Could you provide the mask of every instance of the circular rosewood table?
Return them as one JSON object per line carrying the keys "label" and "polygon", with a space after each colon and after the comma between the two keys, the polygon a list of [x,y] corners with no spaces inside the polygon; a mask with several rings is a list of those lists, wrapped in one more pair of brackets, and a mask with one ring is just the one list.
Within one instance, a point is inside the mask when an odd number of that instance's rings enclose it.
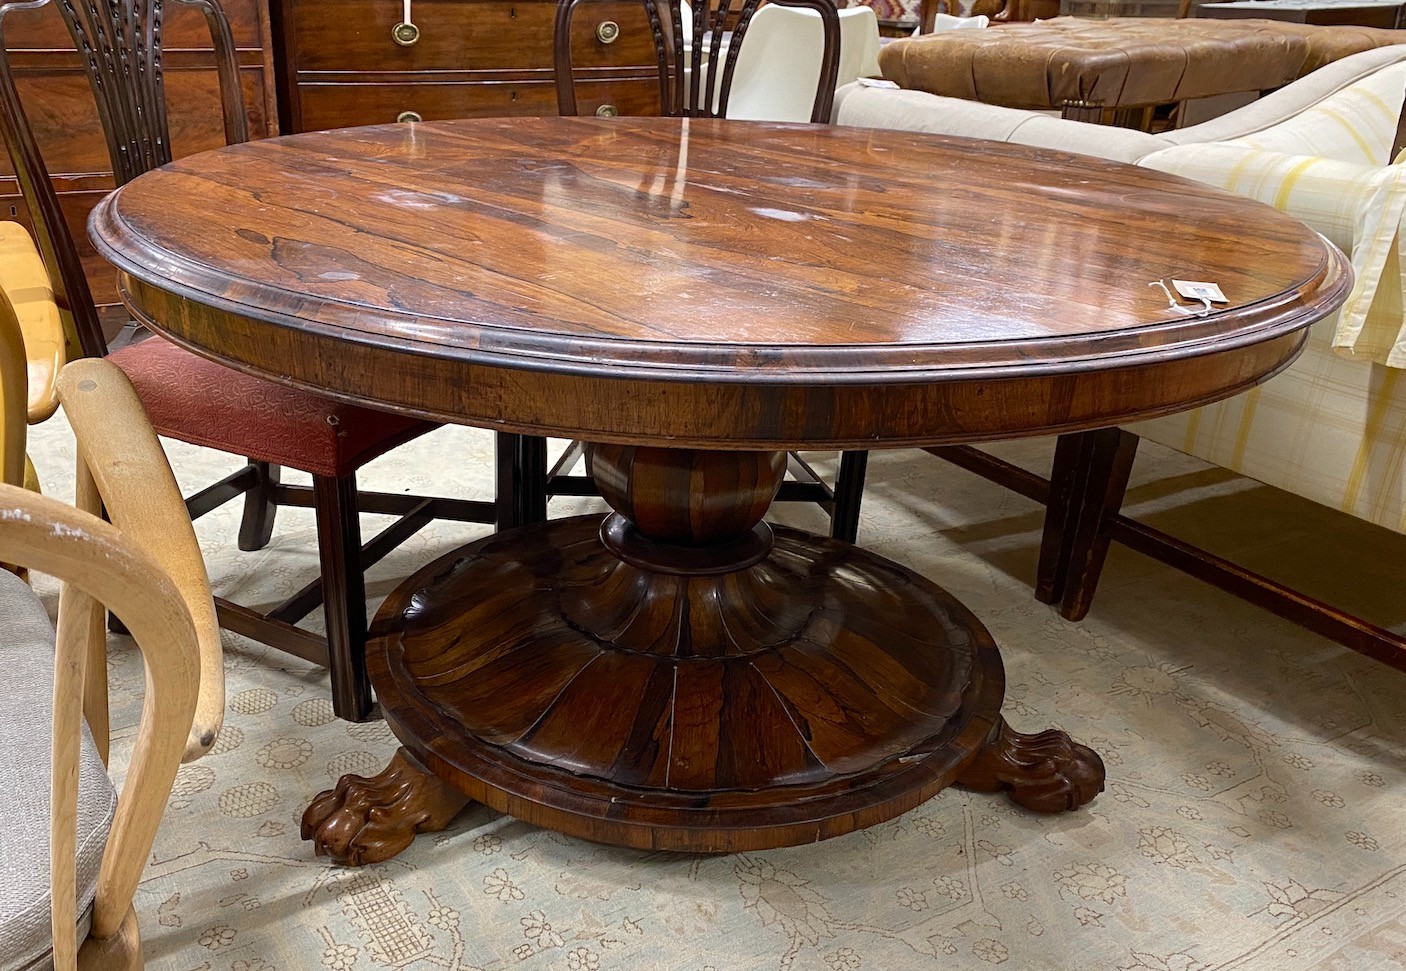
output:
{"label": "circular rosewood table", "polygon": [[[846,544],[762,522],[784,474],[786,450],[923,446],[1096,428],[1193,407],[1246,389],[1288,365],[1310,325],[1341,303],[1351,279],[1341,254],[1307,228],[1267,207],[1155,172],[1050,151],[901,132],[706,119],[487,119],[342,130],[261,141],[186,158],[124,186],[95,210],[90,229],[100,251],[119,268],[130,310],[168,338],[238,369],[387,409],[494,429],[581,439],[611,515],[561,519],[501,532],[442,557],[402,584],[377,613],[367,659],[383,713],[404,747],[378,778],[347,777],[307,809],[303,834],[344,862],[383,860],[475,799],[539,825],[607,843],[682,850],[736,851],[816,841],[895,817],[955,781],[1045,812],[1077,808],[1103,788],[1100,758],[1059,731],[1022,735],[1002,720],[1002,661],[983,624],[949,594],[898,564]],[[1173,277],[1218,282],[1230,303],[1205,316],[1172,309],[1156,281]]]}

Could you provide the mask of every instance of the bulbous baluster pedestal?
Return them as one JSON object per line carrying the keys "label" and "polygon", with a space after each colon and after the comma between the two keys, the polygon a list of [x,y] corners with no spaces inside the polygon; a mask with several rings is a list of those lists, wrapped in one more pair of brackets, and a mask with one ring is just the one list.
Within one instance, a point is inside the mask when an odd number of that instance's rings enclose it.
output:
{"label": "bulbous baluster pedestal", "polygon": [[[1005,684],[999,654],[981,622],[945,591],[896,564],[844,543],[761,522],[785,472],[784,454],[765,452],[713,452],[599,445],[588,448],[588,465],[614,514],[549,521],[488,537],[438,560],[401,585],[378,612],[367,662],[382,709],[396,734],[430,774],[465,795],[530,822],[589,839],[637,847],[709,852],[753,850],[825,839],[889,819],[959,780],[984,790],[1009,789],[1019,803],[1044,812],[1077,807],[1102,789],[1103,767],[1096,754],[1055,731],[1027,737],[1009,730],[999,714]],[[397,806],[424,800],[321,799],[321,806],[376,804],[381,833]],[[358,827],[340,819],[326,832],[351,832]],[[424,831],[427,813],[405,821]]]}

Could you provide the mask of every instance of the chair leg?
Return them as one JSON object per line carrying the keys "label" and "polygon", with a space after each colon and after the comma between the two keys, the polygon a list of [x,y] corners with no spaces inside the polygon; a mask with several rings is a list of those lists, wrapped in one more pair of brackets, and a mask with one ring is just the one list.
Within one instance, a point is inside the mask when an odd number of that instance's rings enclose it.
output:
{"label": "chair leg", "polygon": [[1089,611],[1109,548],[1113,523],[1120,512],[1136,453],[1138,437],[1117,427],[1091,432],[1085,450],[1083,481],[1076,499],[1076,521],[1068,545],[1069,553],[1064,573],[1065,581],[1060,601],[1060,614],[1073,622],[1083,619]]}
{"label": "chair leg", "polygon": [[273,531],[277,508],[273,498],[274,488],[280,483],[281,467],[264,462],[250,461],[256,475],[256,482],[244,495],[244,508],[238,538],[238,548],[243,551],[254,551],[262,549],[269,543]]}
{"label": "chair leg", "polygon": [[1035,585],[1035,596],[1039,601],[1049,604],[1060,604],[1065,590],[1081,496],[1087,475],[1090,438],[1093,432],[1062,434],[1058,439],[1053,461]]}
{"label": "chair leg", "polygon": [[546,487],[548,474],[546,438],[499,432],[496,437],[496,482],[497,530],[502,530],[526,524],[545,521],[547,501]]}
{"label": "chair leg", "polygon": [[865,451],[847,451],[842,453],[834,489],[834,505],[831,520],[830,537],[852,544],[856,542],[869,453]]}
{"label": "chair leg", "polygon": [[338,717],[351,721],[365,721],[372,712],[371,690],[366,668],[367,615],[355,474],[336,478],[313,476],[313,488],[321,567],[333,708]]}

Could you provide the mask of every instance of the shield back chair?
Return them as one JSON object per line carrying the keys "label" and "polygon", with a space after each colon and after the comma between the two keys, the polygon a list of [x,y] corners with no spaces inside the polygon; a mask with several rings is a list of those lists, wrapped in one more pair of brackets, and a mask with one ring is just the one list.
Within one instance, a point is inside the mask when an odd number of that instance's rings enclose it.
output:
{"label": "shield back chair", "polygon": [[[643,0],[654,42],[658,71],[660,114],[673,117],[727,117],[745,43],[758,20],[762,20],[763,44],[767,32],[760,0],[734,0],[730,5],[712,0]],[[777,500],[815,502],[831,516],[831,536],[849,542],[856,541],[868,452],[844,452],[833,488],[797,453],[788,455],[788,470],[793,479],[782,483]],[[573,441],[552,468],[547,467],[545,439],[522,436],[513,445],[514,455],[500,454],[500,469],[515,468],[514,482],[525,504],[519,513],[530,522],[544,517],[549,496],[597,494],[590,477],[569,474],[584,452],[582,443]],[[809,57],[792,54],[791,66],[804,69],[800,85],[809,89],[811,72],[816,76],[808,117],[812,123],[829,123],[842,58],[840,17],[833,0],[773,0],[773,4],[814,15],[818,30],[808,31],[803,42]],[[574,15],[586,0],[558,0],[554,38],[554,66],[559,114],[577,115],[572,46]],[[754,92],[748,93],[751,120],[764,113]],[[755,64],[741,75],[755,74]]]}
{"label": "shield back chair", "polygon": [[[193,519],[241,495],[245,507],[238,538],[240,550],[259,550],[269,543],[278,505],[314,508],[322,576],[267,613],[220,599],[217,606],[222,627],[329,668],[334,709],[341,718],[359,721],[371,716],[373,704],[364,662],[367,623],[363,571],[435,518],[484,523],[511,522],[510,494],[500,503],[357,492],[356,470],[378,456],[438,426],[429,422],[349,405],[208,361],[155,336],[115,350],[110,358],[127,373],[159,434],[248,458],[248,465],[186,500]],[[95,96],[118,186],[172,159],[161,66],[162,0],[62,0],[56,5],[66,22]],[[21,102],[4,48],[4,18],[9,11],[44,7],[50,0],[0,3],[0,123],[59,307],[82,356],[105,357],[109,350],[75,247]],[[248,128],[230,28],[217,0],[171,0],[200,8],[213,35],[227,142],[246,141]],[[390,514],[400,517],[363,547],[358,513]],[[327,632],[325,639],[294,625],[322,604]],[[312,474],[312,488],[281,483],[281,466]],[[499,483],[513,488],[511,473]]]}
{"label": "shield back chair", "polygon": [[[739,52],[732,78],[726,116],[733,119],[793,122],[812,122],[825,45],[822,16],[813,9],[768,3],[758,8],[747,30],[746,43]],[[835,83],[836,88],[862,77],[880,77],[878,58],[880,43],[878,20],[873,7],[853,6],[837,10],[840,34]],[[692,33],[692,11],[686,4],[680,7],[686,45]],[[717,54],[726,59],[726,49]]]}
{"label": "shield back chair", "polygon": [[[20,326],[46,317],[24,275],[2,272],[0,281],[0,379],[7,433],[14,409],[25,411],[26,374],[42,378],[42,393],[63,404],[77,441],[76,509],[8,483],[0,484],[0,559],[61,579],[57,634],[40,599],[18,576],[0,570],[0,686],[7,703],[0,707],[0,782],[10,794],[0,840],[0,970],[43,968],[119,971],[142,967],[140,940],[132,902],[180,762],[204,755],[222,724],[222,665],[220,636],[203,560],[176,482],[130,383],[117,366],[105,360],[80,360],[53,377],[53,343]],[[108,727],[104,605],[127,620],[142,658],[146,688],[138,733],[120,795],[107,775]],[[13,467],[14,441],[7,436],[6,455]],[[98,518],[105,505],[111,524]]]}

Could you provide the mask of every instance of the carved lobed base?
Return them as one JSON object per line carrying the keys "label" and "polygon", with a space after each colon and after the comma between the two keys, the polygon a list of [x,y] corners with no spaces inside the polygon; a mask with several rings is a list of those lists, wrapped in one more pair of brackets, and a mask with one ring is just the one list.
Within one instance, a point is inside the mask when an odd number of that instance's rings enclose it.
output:
{"label": "carved lobed base", "polygon": [[588,839],[637,847],[706,852],[754,850],[831,838],[899,815],[956,781],[987,792],[1005,788],[1019,804],[1041,812],[1076,808],[1102,789],[1103,767],[1096,754],[1055,731],[1027,737],[1011,731],[998,714],[1005,683],[998,652],[980,621],[950,595],[907,569],[842,543],[778,527],[772,552],[743,570],[713,575],[677,575],[624,562],[602,542],[600,517],[581,517],[531,526],[481,540],[426,567],[386,601],[377,617],[367,662],[387,721],[429,774],[402,753],[375,781],[349,777],[314,803],[304,818],[304,835],[336,860],[355,864],[387,859],[419,833],[443,826],[469,797],[533,823]]}

